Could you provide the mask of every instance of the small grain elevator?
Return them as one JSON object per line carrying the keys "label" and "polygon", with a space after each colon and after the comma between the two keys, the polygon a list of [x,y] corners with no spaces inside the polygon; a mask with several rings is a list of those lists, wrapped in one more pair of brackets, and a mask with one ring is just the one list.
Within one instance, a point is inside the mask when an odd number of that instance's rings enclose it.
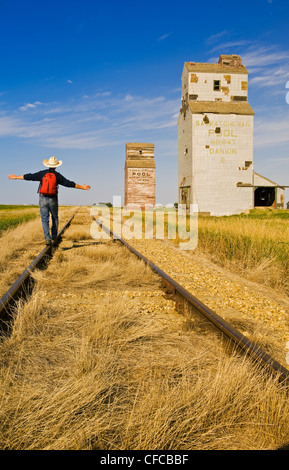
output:
{"label": "small grain elevator", "polygon": [[155,205],[155,169],[154,148],[154,144],[150,143],[126,143],[125,178],[125,186],[124,203],[125,207],[138,207],[142,209],[146,207]]}

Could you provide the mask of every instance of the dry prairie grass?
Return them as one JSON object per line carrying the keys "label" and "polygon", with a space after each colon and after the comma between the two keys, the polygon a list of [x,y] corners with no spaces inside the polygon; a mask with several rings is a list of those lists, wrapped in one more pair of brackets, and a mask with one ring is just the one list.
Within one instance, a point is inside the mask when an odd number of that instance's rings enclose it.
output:
{"label": "dry prairie grass", "polygon": [[[289,296],[289,211],[269,209],[256,209],[247,214],[225,217],[198,217],[198,244],[194,253],[204,254],[215,263],[261,285],[268,286],[285,295]],[[185,241],[179,233],[178,218],[175,213],[164,209],[161,214],[163,218],[162,224],[164,225],[164,238],[168,237],[169,225],[173,233],[176,228],[176,238],[169,237],[169,241],[177,246]],[[145,219],[150,217],[140,212],[122,211],[122,229],[126,220],[132,215],[139,232],[138,237],[145,239]],[[109,213],[107,208],[102,217],[107,226],[109,222]],[[187,233],[194,229],[194,223],[190,223],[187,217]],[[156,223],[154,219],[153,232],[153,238],[157,238],[156,233]],[[120,219],[116,211],[116,220]],[[180,226],[185,224],[182,220]],[[113,212],[109,211],[112,218]],[[169,213],[171,214],[169,223]],[[121,233],[120,226],[118,232]]]}
{"label": "dry prairie grass", "polygon": [[[35,257],[44,247],[44,240],[40,216],[36,220],[32,220],[21,224],[14,228],[10,228],[1,234],[0,241],[0,279],[1,283],[0,290],[0,296],[4,294],[6,290],[10,287],[17,278],[27,267]],[[60,224],[60,228],[70,217],[75,210],[74,208],[60,208],[59,214]],[[18,210],[18,213],[23,212]]]}
{"label": "dry prairie grass", "polygon": [[289,211],[276,211],[269,209],[267,210],[255,210],[246,215],[223,217],[199,217],[198,224],[198,244],[196,253],[204,253],[217,264],[243,276],[247,279],[272,288],[289,295],[289,285],[288,281],[289,273]]}
{"label": "dry prairie grass", "polygon": [[4,232],[1,237],[0,252],[0,265],[2,269],[6,262],[11,259],[17,257],[17,253],[21,252],[23,250],[27,249],[27,245],[35,241],[39,241],[42,234],[41,224],[39,224],[39,220],[35,221],[30,221],[20,225],[16,228],[11,228]]}
{"label": "dry prairie grass", "polygon": [[248,362],[235,356],[224,358],[209,338],[197,338],[186,330],[179,335],[173,332],[165,334],[160,326],[139,315],[137,311],[127,308],[126,299],[107,296],[95,304],[94,311],[82,308],[75,312],[59,309],[56,302],[49,302],[38,292],[28,304],[20,306],[13,335],[0,346],[1,376],[0,408],[1,421],[0,440],[2,449],[72,449],[141,450],[152,449],[195,450],[208,449],[273,449],[289,441],[288,423],[289,408],[287,396],[274,381],[267,379]]}
{"label": "dry prairie grass", "polygon": [[[148,268],[115,242],[89,244],[86,237],[87,227],[80,228],[80,214],[64,237],[62,250],[58,250],[46,272],[35,272],[36,290],[28,303],[19,305],[13,332],[0,346],[0,444],[2,449],[15,449],[78,450],[83,449],[120,450],[149,450],[274,449],[289,442],[289,405],[287,395],[277,382],[246,360],[235,354],[225,355],[213,334],[197,335],[191,323],[185,321],[181,330],[172,326],[166,329],[148,315],[140,315],[138,307],[132,304],[128,295],[129,289],[139,290],[141,296],[147,289],[159,289],[159,281]],[[81,238],[73,245],[77,230]],[[94,292],[95,298],[85,294]],[[123,294],[115,295],[114,290]]]}
{"label": "dry prairie grass", "polygon": [[64,237],[63,243],[46,271],[34,273],[37,283],[35,292],[26,304],[20,303],[11,336],[4,339],[0,345],[0,448],[12,450],[87,450],[95,449],[108,450],[193,450],[274,449],[289,442],[289,410],[288,395],[277,382],[237,353],[225,355],[215,336],[210,334],[196,335],[196,329],[192,321],[184,321],[181,329],[170,326],[166,329],[149,315],[141,315],[137,306],[131,303],[128,292],[132,289],[139,292],[141,301],[143,291],[159,289],[159,281],[151,271],[115,242],[100,243],[89,240],[86,214],[79,214]]}
{"label": "dry prairie grass", "polygon": [[[92,244],[86,245],[80,245],[76,248],[68,248],[67,251],[58,251],[46,271],[38,271],[32,275],[38,281],[46,288],[52,290],[61,287],[65,290],[73,288],[77,290],[93,288],[109,289],[118,286],[122,279],[125,278],[126,286],[152,286],[158,283],[150,268],[143,262],[136,263],[134,258],[128,251],[124,251],[120,245],[110,242],[104,245],[92,242]],[[67,253],[71,251],[74,253]]]}
{"label": "dry prairie grass", "polygon": [[[40,217],[37,218],[39,219],[26,222],[14,228],[10,228],[3,233],[0,238],[1,241],[0,246],[0,269],[9,261],[15,258],[17,258],[19,253],[25,250],[28,250],[32,243],[43,243],[43,232]],[[63,221],[68,219],[74,209],[69,208],[60,209],[60,228]],[[25,214],[25,210],[20,212]],[[39,209],[38,207],[37,213],[39,213]]]}

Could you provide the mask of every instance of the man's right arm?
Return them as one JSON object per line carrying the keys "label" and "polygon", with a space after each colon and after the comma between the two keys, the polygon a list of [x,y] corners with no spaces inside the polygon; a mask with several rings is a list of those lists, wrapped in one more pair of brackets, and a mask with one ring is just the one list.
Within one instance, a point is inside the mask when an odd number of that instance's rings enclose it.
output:
{"label": "man's right arm", "polygon": [[27,173],[23,175],[23,179],[27,181],[41,181],[44,175],[47,171],[48,170],[40,170],[40,171],[33,173]]}
{"label": "man's right arm", "polygon": [[19,176],[15,175],[8,175],[8,178],[11,179],[18,179],[30,181],[41,181],[43,177],[46,172],[45,170],[41,170],[41,171],[34,173],[27,173]]}

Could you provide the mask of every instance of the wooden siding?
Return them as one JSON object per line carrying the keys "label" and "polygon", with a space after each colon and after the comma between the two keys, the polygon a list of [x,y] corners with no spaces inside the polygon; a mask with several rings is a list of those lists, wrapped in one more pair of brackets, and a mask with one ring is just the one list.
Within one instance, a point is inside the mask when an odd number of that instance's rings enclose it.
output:
{"label": "wooden siding", "polygon": [[125,191],[124,204],[126,207],[131,206],[137,206],[144,209],[146,205],[153,206],[155,205],[155,172],[154,149],[154,144],[138,143],[126,143],[126,150],[125,173]]}

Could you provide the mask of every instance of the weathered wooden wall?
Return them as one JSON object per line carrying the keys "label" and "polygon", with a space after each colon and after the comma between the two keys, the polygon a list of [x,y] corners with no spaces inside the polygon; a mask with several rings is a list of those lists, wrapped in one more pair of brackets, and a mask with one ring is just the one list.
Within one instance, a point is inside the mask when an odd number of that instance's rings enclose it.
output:
{"label": "weathered wooden wall", "polygon": [[126,143],[125,176],[125,191],[124,204],[126,207],[133,206],[137,206],[143,208],[148,205],[151,206],[155,205],[155,171],[154,148],[154,144],[146,143]]}

